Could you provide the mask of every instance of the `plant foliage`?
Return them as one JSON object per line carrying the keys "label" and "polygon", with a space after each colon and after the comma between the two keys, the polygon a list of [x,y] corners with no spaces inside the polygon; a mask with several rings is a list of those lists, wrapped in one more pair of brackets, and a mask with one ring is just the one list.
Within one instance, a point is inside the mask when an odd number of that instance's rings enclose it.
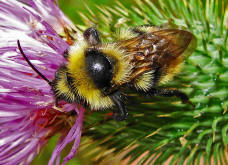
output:
{"label": "plant foliage", "polygon": [[[117,28],[130,27],[147,24],[158,25],[171,21],[176,25],[184,27],[193,33],[197,37],[198,45],[195,51],[187,60],[183,70],[173,81],[168,83],[164,87],[178,88],[186,93],[195,105],[194,110],[191,106],[183,104],[176,98],[164,98],[160,97],[146,98],[129,92],[128,105],[129,116],[127,120],[123,122],[119,122],[112,120],[105,120],[109,111],[101,112],[88,113],[85,119],[84,139],[81,145],[81,155],[92,157],[95,162],[102,162],[106,158],[112,159],[111,155],[123,159],[128,158],[128,164],[137,160],[139,164],[159,164],[165,162],[169,159],[169,164],[198,164],[202,161],[205,163],[213,163],[228,164],[228,161],[226,157],[228,140],[228,114],[227,110],[228,104],[228,46],[227,42],[228,34],[228,22],[226,10],[227,6],[224,0],[160,0],[155,4],[148,0],[136,0],[134,5],[130,7],[118,1],[115,6],[97,6],[97,10],[92,10],[88,7],[86,11],[80,14],[86,26],[90,26],[95,25],[107,40],[115,40],[116,33]],[[77,26],[83,29],[84,26]]]}

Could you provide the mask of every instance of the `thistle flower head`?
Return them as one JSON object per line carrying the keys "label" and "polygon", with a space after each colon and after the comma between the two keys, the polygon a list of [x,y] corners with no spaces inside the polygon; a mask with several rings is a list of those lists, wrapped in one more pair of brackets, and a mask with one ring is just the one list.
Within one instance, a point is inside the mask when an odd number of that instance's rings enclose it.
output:
{"label": "thistle flower head", "polygon": [[64,103],[62,103],[62,111],[58,111],[53,108],[54,102],[54,98],[49,85],[35,73],[20,54],[17,45],[17,40],[20,40],[22,48],[28,58],[35,67],[46,77],[51,80],[53,79],[56,71],[60,65],[66,62],[62,54],[70,47],[64,39],[64,29],[74,29],[73,25],[64,15],[57,6],[57,2],[52,0],[15,0],[2,0],[0,4],[0,95],[0,164],[4,165],[19,164],[29,164],[40,149],[48,140],[51,136],[57,133],[61,133],[61,137],[48,164],[52,165],[57,158],[57,164],[59,163],[61,151],[70,142],[75,141],[71,151],[68,156],[64,159],[63,165],[75,155],[80,140],[82,123],[84,113],[84,109],[78,106]]}

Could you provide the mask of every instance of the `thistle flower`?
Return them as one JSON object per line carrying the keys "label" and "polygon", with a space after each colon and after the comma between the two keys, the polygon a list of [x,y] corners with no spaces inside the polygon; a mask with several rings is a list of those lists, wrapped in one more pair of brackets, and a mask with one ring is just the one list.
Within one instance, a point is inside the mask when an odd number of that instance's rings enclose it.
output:
{"label": "thistle flower", "polygon": [[[81,132],[84,113],[84,109],[78,105],[67,104],[62,101],[62,112],[53,108],[54,102],[54,98],[49,85],[34,72],[28,65],[19,52],[17,46],[17,41],[19,39],[23,50],[29,59],[41,73],[51,80],[53,79],[56,71],[59,66],[66,61],[62,55],[69,47],[68,43],[65,41],[66,35],[64,32],[67,28],[69,30],[76,29],[71,22],[64,15],[59,9],[56,1],[52,0],[2,0],[0,3],[0,152],[0,165],[29,164],[42,147],[48,140],[52,136],[57,133],[61,134],[60,140],[55,149],[49,162],[50,165],[55,163],[59,165],[61,152],[68,143],[74,141],[74,144],[69,154],[64,159],[63,165],[75,155],[80,141]],[[80,33],[76,33],[80,38]]]}

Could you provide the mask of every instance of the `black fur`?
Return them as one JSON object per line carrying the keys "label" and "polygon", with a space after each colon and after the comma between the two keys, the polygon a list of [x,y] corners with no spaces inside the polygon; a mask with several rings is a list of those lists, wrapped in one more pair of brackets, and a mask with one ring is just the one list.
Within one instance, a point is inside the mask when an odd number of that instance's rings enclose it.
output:
{"label": "black fur", "polygon": [[98,88],[102,89],[110,87],[110,83],[113,77],[113,68],[111,63],[105,55],[101,52],[95,49],[87,49],[85,54],[86,58],[86,68],[89,75],[93,80],[95,84]]}
{"label": "black fur", "polygon": [[117,92],[116,92],[111,95],[110,96],[110,97],[116,106],[116,110],[114,110],[114,114],[113,116],[115,120],[120,121],[126,120],[126,119],[128,115],[125,103],[124,104],[125,98],[118,90]]}

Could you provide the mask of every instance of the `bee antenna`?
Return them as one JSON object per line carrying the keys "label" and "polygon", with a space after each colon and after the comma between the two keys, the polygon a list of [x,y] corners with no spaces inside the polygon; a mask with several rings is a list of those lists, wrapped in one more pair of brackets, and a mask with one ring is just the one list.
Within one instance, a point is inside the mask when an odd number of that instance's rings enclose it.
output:
{"label": "bee antenna", "polygon": [[21,54],[32,69],[43,79],[47,82],[48,82],[49,85],[52,83],[41,73],[37,70],[29,60],[23,51],[21,45],[20,46],[20,42],[21,41],[17,40],[17,44]]}

